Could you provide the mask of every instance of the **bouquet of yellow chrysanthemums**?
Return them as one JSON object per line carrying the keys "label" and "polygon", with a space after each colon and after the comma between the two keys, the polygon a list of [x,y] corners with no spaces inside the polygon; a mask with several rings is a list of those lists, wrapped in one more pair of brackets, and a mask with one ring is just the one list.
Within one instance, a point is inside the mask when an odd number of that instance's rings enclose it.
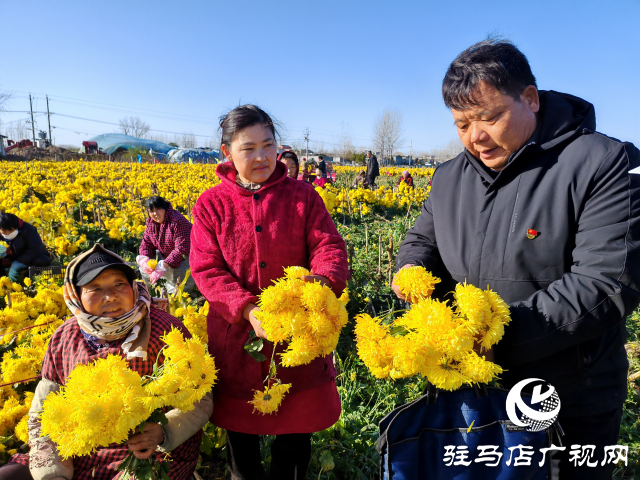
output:
{"label": "bouquet of yellow chrysanthemums", "polygon": [[[274,343],[287,343],[287,350],[281,354],[281,363],[285,368],[307,364],[317,357],[331,354],[336,347],[342,328],[349,322],[346,307],[348,300],[347,291],[338,299],[329,287],[316,282],[305,282],[301,277],[311,275],[308,269],[293,266],[284,269],[285,276],[263,291],[259,297],[260,310],[255,314],[266,334],[268,340]],[[291,385],[277,383],[270,385],[275,374],[269,376],[264,392],[256,391],[252,405],[262,413],[274,413]],[[275,372],[275,364],[272,359],[272,371]]]}
{"label": "bouquet of yellow chrysanthemums", "polygon": [[488,350],[502,338],[505,326],[510,322],[509,307],[497,294],[489,289],[483,291],[472,285],[458,284],[455,289],[452,305],[429,298],[437,282],[441,281],[422,267],[410,267],[400,271],[394,281],[406,298],[413,303],[412,308],[388,325],[379,320],[363,313],[356,318],[357,353],[375,377],[397,379],[421,374],[439,389],[454,390],[465,384],[487,383],[503,371],[501,367],[475,352],[479,350]]}
{"label": "bouquet of yellow chrysanthemums", "polygon": [[[142,432],[147,421],[167,422],[162,409],[174,407],[187,412],[210,391],[216,379],[214,359],[206,352],[206,345],[196,338],[185,339],[178,330],[173,329],[161,338],[166,345],[161,352],[165,359],[162,365],[155,364],[152,375],[143,377],[129,368],[128,362],[120,355],[110,355],[91,364],[76,366],[59,392],[49,394],[43,403],[42,424],[42,435],[48,435],[55,442],[63,458],[90,454],[99,447],[125,442],[138,426]],[[169,469],[167,462],[155,462],[153,458],[145,461],[134,459],[131,453],[121,464],[126,479],[133,475],[140,479],[164,479]]]}

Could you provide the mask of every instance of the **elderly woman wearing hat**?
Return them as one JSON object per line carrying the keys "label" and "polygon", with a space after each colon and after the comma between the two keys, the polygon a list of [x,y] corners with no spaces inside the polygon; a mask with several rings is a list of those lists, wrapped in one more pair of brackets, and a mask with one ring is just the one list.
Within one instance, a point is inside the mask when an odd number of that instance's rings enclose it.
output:
{"label": "elderly woman wearing hat", "polygon": [[401,183],[405,183],[407,186],[412,188],[414,187],[413,180],[412,176],[408,170],[404,170],[399,178],[397,182],[397,186],[400,186]]}
{"label": "elderly woman wearing hat", "polygon": [[127,359],[131,368],[142,376],[150,374],[163,346],[160,337],[174,327],[190,338],[189,332],[176,318],[153,306],[145,284],[137,281],[133,269],[120,257],[97,244],[92,249],[77,257],[70,263],[66,271],[64,287],[64,299],[73,314],[52,336],[42,366],[42,379],[38,384],[29,414],[28,424],[30,453],[13,455],[10,463],[0,469],[0,479],[69,480],[110,480],[118,475],[117,467],[131,450],[137,458],[144,459],[171,451],[172,462],[169,477],[173,480],[192,480],[198,459],[203,427],[208,421],[213,409],[211,393],[205,396],[190,413],[173,410],[167,413],[169,424],[162,426],[156,423],[147,423],[143,432],[131,435],[127,444],[105,446],[90,455],[63,460],[58,454],[55,444],[47,437],[40,437],[40,416],[43,402],[47,395],[60,389],[76,365],[89,363],[109,355],[121,355]]}

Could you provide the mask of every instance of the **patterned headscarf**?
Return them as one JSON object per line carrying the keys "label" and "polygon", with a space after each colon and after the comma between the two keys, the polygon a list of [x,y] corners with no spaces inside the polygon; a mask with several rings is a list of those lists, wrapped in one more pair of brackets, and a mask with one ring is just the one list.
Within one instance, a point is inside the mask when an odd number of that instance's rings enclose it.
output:
{"label": "patterned headscarf", "polygon": [[75,273],[79,266],[87,257],[96,252],[104,252],[118,259],[126,265],[125,260],[97,243],[93,248],[72,260],[66,269],[63,290],[64,299],[68,307],[76,319],[81,329],[86,333],[107,341],[117,340],[129,334],[122,345],[122,350],[127,354],[127,358],[139,357],[146,360],[151,327],[149,312],[151,299],[145,283],[134,281],[132,285],[134,305],[133,309],[126,313],[117,317],[105,317],[88,314],[84,309],[74,282]]}

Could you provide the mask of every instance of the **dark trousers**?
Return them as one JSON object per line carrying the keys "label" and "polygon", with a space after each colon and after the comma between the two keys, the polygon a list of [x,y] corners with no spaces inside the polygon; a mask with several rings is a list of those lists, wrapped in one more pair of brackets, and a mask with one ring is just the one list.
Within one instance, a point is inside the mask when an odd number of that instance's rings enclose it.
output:
{"label": "dark trousers", "polygon": [[232,480],[265,480],[269,478],[273,480],[302,480],[306,478],[306,472],[311,458],[311,434],[289,434],[276,436],[271,448],[271,459],[270,476],[267,476],[261,462],[260,451],[260,436],[256,435],[227,431],[228,462]]}
{"label": "dark trousers", "polygon": [[0,480],[33,480],[28,467],[21,464],[15,463],[8,463],[0,468]]}
{"label": "dark trousers", "polygon": [[[560,417],[559,422],[565,434],[562,438],[562,442],[566,449],[562,452],[553,452],[552,457],[552,479],[556,480],[611,480],[615,465],[611,464],[601,466],[604,455],[604,446],[617,445],[621,420],[622,406],[615,410],[601,414],[578,417]],[[595,450],[591,459],[591,464],[597,461],[597,466],[589,467],[586,462],[581,466],[574,466],[569,453],[572,445],[595,445]]]}

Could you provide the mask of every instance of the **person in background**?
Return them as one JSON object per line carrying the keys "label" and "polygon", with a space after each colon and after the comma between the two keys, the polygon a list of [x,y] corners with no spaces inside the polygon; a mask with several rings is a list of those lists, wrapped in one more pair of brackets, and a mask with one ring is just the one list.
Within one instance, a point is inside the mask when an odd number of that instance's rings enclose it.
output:
{"label": "person in background", "polygon": [[208,393],[189,413],[174,409],[167,412],[168,422],[165,426],[148,421],[143,432],[132,434],[126,443],[101,447],[93,454],[65,459],[59,456],[55,445],[49,437],[40,437],[42,404],[48,394],[59,391],[77,364],[85,365],[109,355],[119,355],[127,360],[131,369],[143,376],[152,374],[156,359],[161,364],[162,341],[160,337],[175,327],[187,338],[192,337],[183,324],[174,317],[154,307],[145,284],[136,281],[135,271],[119,256],[97,244],[93,248],[72,260],[66,270],[64,286],[64,298],[73,316],[57,329],[49,342],[42,365],[42,378],[37,385],[29,413],[28,428],[30,452],[13,455],[8,464],[0,468],[0,480],[31,480],[114,479],[118,474],[117,468],[131,450],[137,459],[146,459],[154,455],[161,458],[170,451],[172,460],[169,475],[172,480],[191,480],[199,457],[203,426],[208,422],[213,408],[212,394]]}
{"label": "person in background", "polygon": [[413,179],[409,172],[410,171],[404,170],[399,178],[397,182],[397,186],[398,186],[402,183],[404,183],[409,187],[413,188],[414,187],[413,183]]}
{"label": "person in background", "polygon": [[366,176],[366,172],[365,171],[361,171],[360,173],[355,176],[352,184],[352,188],[357,188],[362,187],[367,188],[369,185],[368,180]]}
{"label": "person in background", "polygon": [[327,173],[327,166],[323,155],[319,155],[318,158],[318,163],[317,167],[321,172],[321,176],[326,179]]}
{"label": "person in background", "polygon": [[[184,216],[174,209],[168,201],[162,197],[152,196],[146,200],[145,205],[149,216],[146,222],[146,227],[136,260],[141,270],[143,279],[149,284],[155,284],[159,279],[165,277],[167,292],[171,294],[176,291],[178,280],[183,281],[189,268],[190,238],[192,225]],[[191,291],[195,284],[191,276],[186,283],[184,291]],[[150,260],[159,260],[155,270],[148,265]]]}
{"label": "person in background", "polygon": [[289,178],[297,179],[299,172],[299,167],[297,155],[291,151],[285,151],[278,156],[278,160],[285,164],[287,168]]}
{"label": "person in background", "polygon": [[[256,390],[263,391],[265,378],[269,375],[272,344],[266,342],[262,351],[268,360],[257,362],[243,349],[251,330],[264,339],[265,332],[256,316],[259,292],[283,276],[285,266],[303,266],[313,273],[302,280],[326,284],[339,296],[346,286],[348,264],[345,245],[319,194],[310,185],[288,178],[285,166],[276,160],[276,130],[269,115],[254,105],[244,105],[235,108],[221,119],[222,151],[230,161],[218,166],[216,172],[221,180],[220,184],[202,193],[195,204],[191,262],[196,284],[210,305],[207,321],[209,336],[209,352],[215,357],[220,376],[213,390],[214,410],[210,422],[227,430],[227,451],[231,479],[265,480],[267,476],[261,461],[260,435],[276,435],[271,447],[270,478],[276,480],[305,479],[311,456],[311,434],[328,428],[338,420],[341,408],[335,381],[336,371],[330,356],[318,357],[307,365],[278,369],[278,379],[292,385],[275,415],[260,415],[250,403]],[[277,345],[277,353],[283,352],[284,345]],[[281,355],[274,355],[277,363]]]}
{"label": "person in background", "polygon": [[371,189],[376,189],[375,181],[376,177],[380,175],[379,166],[376,156],[372,154],[371,150],[366,151],[366,160],[367,172],[366,174],[369,185]]}
{"label": "person in background", "polygon": [[5,252],[1,254],[0,276],[8,275],[12,282],[17,282],[20,280],[21,270],[32,266],[41,267],[51,265],[51,258],[36,228],[32,225],[25,222],[12,213],[0,212],[0,240],[4,241],[8,246]]}
{"label": "person in background", "polygon": [[300,169],[303,173],[307,171],[307,161],[305,157],[303,157],[301,162],[300,163]]}
{"label": "person in background", "polygon": [[320,168],[317,168],[315,174],[316,172],[316,179],[314,180],[313,185],[323,188],[328,184],[331,184],[332,182],[330,179],[322,176],[322,172]]}

